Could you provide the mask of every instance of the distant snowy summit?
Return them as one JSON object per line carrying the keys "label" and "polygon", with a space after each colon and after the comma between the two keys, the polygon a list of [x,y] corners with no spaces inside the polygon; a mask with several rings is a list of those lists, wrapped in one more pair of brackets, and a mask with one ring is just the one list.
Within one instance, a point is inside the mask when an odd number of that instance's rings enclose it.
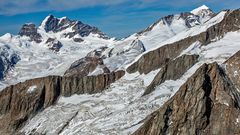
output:
{"label": "distant snowy summit", "polygon": [[196,14],[197,14],[202,11],[205,10],[210,10],[210,8],[208,6],[204,5],[201,6],[191,11],[191,13]]}
{"label": "distant snowy summit", "polygon": [[100,31],[97,27],[91,26],[87,24],[85,24],[80,21],[75,20],[71,20],[68,18],[67,17],[57,18],[52,15],[50,15],[46,17],[41,24],[40,28],[44,29],[47,32],[53,32],[55,33],[63,31],[67,32],[63,34],[65,35],[65,36],[70,38],[73,37],[78,34],[83,37],[87,36],[91,33],[95,34],[99,34],[102,37],[106,37],[106,35]]}
{"label": "distant snowy summit", "polygon": [[49,15],[44,19],[39,27],[32,23],[27,23],[23,25],[19,33],[20,36],[25,36],[30,38],[30,40],[37,42],[35,43],[40,43],[43,41],[47,42],[46,41],[50,39],[46,38],[48,39],[43,39],[47,37],[54,38],[67,38],[71,39],[72,37],[75,41],[79,42],[84,40],[81,39],[81,37],[85,37],[91,35],[89,34],[93,34],[98,35],[99,38],[103,38],[108,39],[108,36],[102,32],[96,27],[85,24],[80,21],[75,20],[71,20],[68,18],[67,17],[57,18],[52,15]]}
{"label": "distant snowy summit", "polygon": [[197,15],[203,18],[207,16],[211,16],[214,15],[213,11],[208,7],[205,5],[203,5],[191,11],[192,14]]}

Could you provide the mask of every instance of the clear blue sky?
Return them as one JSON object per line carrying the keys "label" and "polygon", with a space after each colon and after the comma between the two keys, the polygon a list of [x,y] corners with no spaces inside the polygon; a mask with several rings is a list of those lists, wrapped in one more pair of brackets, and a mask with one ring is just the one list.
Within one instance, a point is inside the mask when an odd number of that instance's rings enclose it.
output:
{"label": "clear blue sky", "polygon": [[61,17],[66,16],[72,19],[76,20],[80,20],[83,22],[97,27],[108,35],[120,38],[125,37],[131,34],[139,31],[145,28],[156,21],[161,17],[167,15],[176,13],[189,11],[204,4],[211,8],[213,11],[217,12],[223,9],[235,9],[240,8],[240,0],[0,0],[0,35],[7,33],[17,34],[22,24],[32,22],[39,25],[41,22],[47,15],[52,14],[57,17]]}

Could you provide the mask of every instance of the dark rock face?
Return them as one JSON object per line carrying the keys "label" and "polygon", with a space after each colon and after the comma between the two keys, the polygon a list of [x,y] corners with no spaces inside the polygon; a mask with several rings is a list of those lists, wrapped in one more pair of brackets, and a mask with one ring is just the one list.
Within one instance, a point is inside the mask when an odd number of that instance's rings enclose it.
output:
{"label": "dark rock face", "polygon": [[79,38],[74,38],[73,39],[75,42],[79,42],[80,43],[84,41],[83,39]]}
{"label": "dark rock face", "polygon": [[[189,28],[190,28],[196,25],[200,25],[201,24],[200,19],[200,17],[196,15],[194,15],[190,13],[191,14],[187,14],[186,18],[184,19],[185,21],[185,25]],[[185,17],[184,13],[183,13],[180,15]]]}
{"label": "dark rock face", "polygon": [[56,18],[52,15],[48,16],[48,17],[44,25],[45,26],[44,28],[46,32],[53,31],[53,32],[57,32],[63,30],[65,28],[65,29],[68,27],[62,27],[65,23],[65,25],[67,24],[67,26],[70,25],[68,23],[72,23],[67,19],[65,19],[60,23],[59,24],[60,20],[57,18]]}
{"label": "dark rock face", "polygon": [[101,58],[95,57],[87,57],[89,56],[85,57],[79,60],[75,61],[65,73],[64,76],[77,76],[81,77],[82,76],[86,76],[97,68],[98,65],[103,65],[103,60]]}
{"label": "dark rock face", "polygon": [[49,49],[54,51],[57,52],[59,51],[62,46],[63,46],[61,42],[56,40],[57,39],[49,38],[46,42],[47,46],[48,44]]}
{"label": "dark rock face", "polygon": [[161,69],[155,77],[153,81],[151,83],[147,88],[145,91],[144,95],[151,93],[157,85],[159,85],[167,80],[176,80],[180,78],[183,74],[197,62],[198,62],[198,55],[184,55],[182,56],[177,58],[173,60],[172,60],[162,67],[161,68]]}
{"label": "dark rock face", "polygon": [[239,51],[235,54],[224,63],[225,65],[225,69],[227,74],[235,87],[236,87],[237,91],[238,92],[233,93],[233,94],[236,98],[237,99],[239,100],[237,101],[240,106],[240,73],[239,75],[240,71],[240,62],[239,64],[240,58],[240,51]]}
{"label": "dark rock face", "polygon": [[17,53],[13,51],[6,45],[5,46],[1,46],[0,49],[0,80],[2,80],[10,69],[12,69],[15,65],[21,58],[20,57]]}
{"label": "dark rock face", "polygon": [[223,20],[219,23],[208,28],[207,31],[191,37],[188,37],[179,41],[169,44],[168,44],[157,49],[149,52],[145,54],[127,69],[128,72],[131,73],[138,71],[141,73],[148,73],[153,70],[157,69],[163,65],[168,61],[178,56],[181,52],[192,44],[197,41],[199,41],[204,45],[206,45],[212,42],[217,37],[221,38],[222,37],[223,37],[225,33],[239,30],[240,20],[235,18],[240,18],[240,9],[236,10],[227,12]]}
{"label": "dark rock face", "polygon": [[[119,72],[114,72],[107,74],[103,74],[95,76],[88,76],[80,78],[78,77],[69,77],[51,76],[42,78],[34,79],[8,87],[2,91],[0,93],[0,134],[9,134],[16,133],[25,123],[28,119],[32,117],[38,112],[54,104],[58,100],[59,96],[70,96],[74,94],[82,94],[86,93],[91,94],[100,92],[112,83],[124,75],[124,71],[117,71]],[[31,90],[31,87],[35,87],[34,90]]]}
{"label": "dark rock face", "polygon": [[83,37],[87,36],[91,33],[95,34],[99,34],[101,38],[107,38],[107,36],[101,32],[98,28],[94,27],[91,26],[83,23],[79,21],[69,20],[71,19],[65,18],[59,19],[53,16],[53,15],[49,15],[42,24],[42,26],[44,26],[45,31],[48,32],[50,31],[57,32],[64,30],[68,28],[72,28],[72,32],[65,33],[65,36],[71,38],[78,34]]}
{"label": "dark rock face", "polygon": [[103,60],[102,53],[108,47],[102,47],[87,54],[87,56],[74,62],[70,67],[64,74],[64,76],[70,76],[81,77],[86,76],[90,73],[94,71],[97,67],[102,68],[103,72],[106,73],[110,73],[110,71],[104,64]]}
{"label": "dark rock face", "polygon": [[164,24],[167,25],[171,25],[174,17],[174,15],[168,15],[168,16],[161,18],[164,20]]}
{"label": "dark rock face", "polygon": [[35,24],[29,23],[31,24],[24,24],[21,29],[19,33],[20,36],[25,36],[30,37],[31,40],[37,42],[35,43],[39,43],[43,40],[42,39],[41,35],[37,32],[37,28],[36,28]]}
{"label": "dark rock face", "polygon": [[231,82],[223,71],[216,63],[208,64],[210,65],[205,64],[199,68],[193,76],[188,79],[186,83],[182,85],[177,93],[167,102],[158,110],[146,118],[144,125],[139,128],[133,135],[168,135],[166,134],[175,135],[229,135],[240,134],[240,127],[239,118],[240,112],[239,110],[238,99],[232,94],[237,92],[233,86]]}

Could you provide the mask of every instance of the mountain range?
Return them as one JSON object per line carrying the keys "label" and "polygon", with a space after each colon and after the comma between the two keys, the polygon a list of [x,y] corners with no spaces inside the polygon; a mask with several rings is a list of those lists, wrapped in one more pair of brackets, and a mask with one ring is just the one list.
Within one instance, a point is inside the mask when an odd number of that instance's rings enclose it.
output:
{"label": "mountain range", "polygon": [[89,135],[181,135],[235,135],[240,134],[240,45],[240,9],[230,10],[225,10],[215,13],[208,7],[204,5],[191,11],[163,17],[145,29],[120,40],[108,36],[96,27],[66,17],[58,18],[51,15],[47,16],[39,26],[32,23],[24,23],[17,36],[8,33],[0,37],[0,135],[7,135]]}

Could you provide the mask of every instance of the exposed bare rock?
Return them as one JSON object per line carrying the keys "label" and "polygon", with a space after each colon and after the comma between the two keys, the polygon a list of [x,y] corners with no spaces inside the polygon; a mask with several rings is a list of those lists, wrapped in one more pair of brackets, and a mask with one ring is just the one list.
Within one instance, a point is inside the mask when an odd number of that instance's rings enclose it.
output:
{"label": "exposed bare rock", "polygon": [[16,133],[17,130],[23,126],[28,119],[32,117],[38,112],[54,104],[58,100],[59,96],[70,96],[74,94],[82,94],[86,93],[91,94],[100,92],[116,80],[124,75],[124,71],[117,71],[119,72],[114,72],[107,74],[103,74],[95,76],[86,76],[81,78],[77,77],[68,77],[52,76],[41,78],[34,79],[8,87],[2,91],[0,93],[0,134],[9,134]]}
{"label": "exposed bare rock", "polygon": [[78,77],[86,76],[90,73],[94,71],[97,67],[99,65],[103,65],[103,60],[101,58],[95,57],[85,57],[81,59],[74,62],[66,72],[65,72],[64,76],[80,76]]}
{"label": "exposed bare rock", "polygon": [[96,57],[103,58],[103,59],[107,56],[104,56],[103,52],[107,49],[109,48],[107,47],[101,47],[93,51],[88,53],[87,56],[88,57]]}
{"label": "exposed bare rock", "polygon": [[56,52],[58,52],[62,46],[63,46],[61,42],[57,40],[52,38],[48,38],[48,41],[47,39],[46,43],[50,50],[52,50]]}
{"label": "exposed bare rock", "polygon": [[35,24],[30,23],[28,24],[24,24],[21,29],[19,33],[20,36],[25,36],[30,37],[31,40],[37,42],[35,43],[40,43],[42,40],[42,36],[37,32],[37,28],[36,28]]}
{"label": "exposed bare rock", "polygon": [[172,59],[176,57],[185,49],[193,43],[197,39],[193,40],[192,38],[186,38],[186,39],[170,44],[163,46],[157,49],[144,54],[135,62],[130,66],[129,66],[127,70],[129,73],[133,73],[137,71],[139,71],[141,74],[144,73],[146,74],[153,70],[155,70],[159,68],[165,64]]}
{"label": "exposed bare rock", "polygon": [[8,45],[2,45],[0,48],[0,80],[2,80],[11,69],[14,68],[14,67],[21,58],[20,57],[18,53],[10,48]]}
{"label": "exposed bare rock", "polygon": [[80,35],[82,37],[88,36],[90,33],[95,34],[99,34],[100,37],[105,38],[109,38],[97,28],[83,23],[80,21],[71,20],[65,17],[60,19],[53,16],[54,15],[49,15],[49,16],[45,18],[41,25],[46,32],[51,32],[49,31],[55,32],[59,32],[68,29],[68,28],[72,30],[71,32],[64,33],[65,37],[67,37],[71,38],[75,36],[76,35]]}
{"label": "exposed bare rock", "polygon": [[236,87],[237,85],[237,87],[240,91],[240,73],[239,75],[240,71],[240,51],[239,51],[231,57],[224,63],[225,65],[225,69],[230,78],[234,84]]}
{"label": "exposed bare rock", "polygon": [[238,101],[239,106],[240,104],[240,51],[239,51],[231,57],[224,63],[225,65],[225,70],[230,79],[235,87],[236,87],[237,91],[238,92],[233,93],[235,97]]}
{"label": "exposed bare rock", "polygon": [[144,95],[151,93],[157,85],[159,85],[167,80],[174,80],[178,79],[190,68],[198,61],[198,55],[184,55],[168,62],[167,64],[162,67],[161,68],[157,75],[156,75],[154,79],[151,83],[146,89]]}
{"label": "exposed bare rock", "polygon": [[82,38],[73,38],[73,41],[78,42],[80,43],[84,41]]}
{"label": "exposed bare rock", "polygon": [[64,74],[64,76],[70,76],[81,77],[86,76],[90,73],[94,71],[97,67],[102,68],[104,74],[105,73],[110,73],[110,70],[104,65],[102,53],[106,48],[107,47],[102,47],[87,54],[87,56],[74,62],[70,67]]}
{"label": "exposed bare rock", "polygon": [[168,135],[166,134],[173,135],[231,135],[240,134],[240,126],[239,119],[240,113],[238,104],[237,100],[233,94],[237,91],[233,86],[231,82],[220,67],[215,63],[209,65],[205,64],[198,69],[193,76],[188,79],[186,83],[182,85],[177,93],[167,102],[159,109],[146,118],[144,125],[139,128],[133,135]]}
{"label": "exposed bare rock", "polygon": [[207,45],[211,42],[215,41],[216,38],[220,38],[224,36],[225,33],[233,31],[236,31],[240,29],[240,20],[236,18],[240,18],[240,9],[236,10],[227,12],[223,20],[219,23],[214,25],[207,29],[208,30],[197,35],[190,37],[188,37],[179,41],[169,44],[163,46],[155,50],[149,52],[143,55],[134,63],[129,67],[128,67],[127,71],[130,73],[135,73],[133,72],[139,71],[140,73],[144,73],[146,74],[153,70],[155,70],[159,68],[171,59],[172,59],[180,55],[181,52],[192,44],[197,41],[200,41],[203,45]]}
{"label": "exposed bare rock", "polygon": [[[191,13],[189,12],[185,12],[181,13],[178,15],[169,15],[161,18],[156,22],[149,27],[142,31],[138,33],[138,35],[142,35],[146,33],[147,32],[151,31],[154,27],[158,27],[157,26],[161,21],[164,25],[171,26],[173,21],[176,21],[173,19],[181,20],[181,18],[184,22],[185,20],[185,26],[189,28],[190,28],[196,25],[201,25],[199,24],[204,23],[200,21],[205,21],[213,17],[216,14],[210,9],[206,10],[204,10],[196,14]],[[204,20],[199,20],[202,19]]]}
{"label": "exposed bare rock", "polygon": [[115,71],[122,68],[120,66],[128,64],[138,55],[145,51],[145,48],[143,44],[140,40],[136,39],[128,45],[122,44],[124,45],[119,45],[113,48],[103,47],[101,47],[93,51],[88,53],[85,57],[74,62],[70,67],[65,73],[64,75],[67,76],[84,76],[88,75],[92,73],[95,74],[104,73],[108,73],[112,71]]}

